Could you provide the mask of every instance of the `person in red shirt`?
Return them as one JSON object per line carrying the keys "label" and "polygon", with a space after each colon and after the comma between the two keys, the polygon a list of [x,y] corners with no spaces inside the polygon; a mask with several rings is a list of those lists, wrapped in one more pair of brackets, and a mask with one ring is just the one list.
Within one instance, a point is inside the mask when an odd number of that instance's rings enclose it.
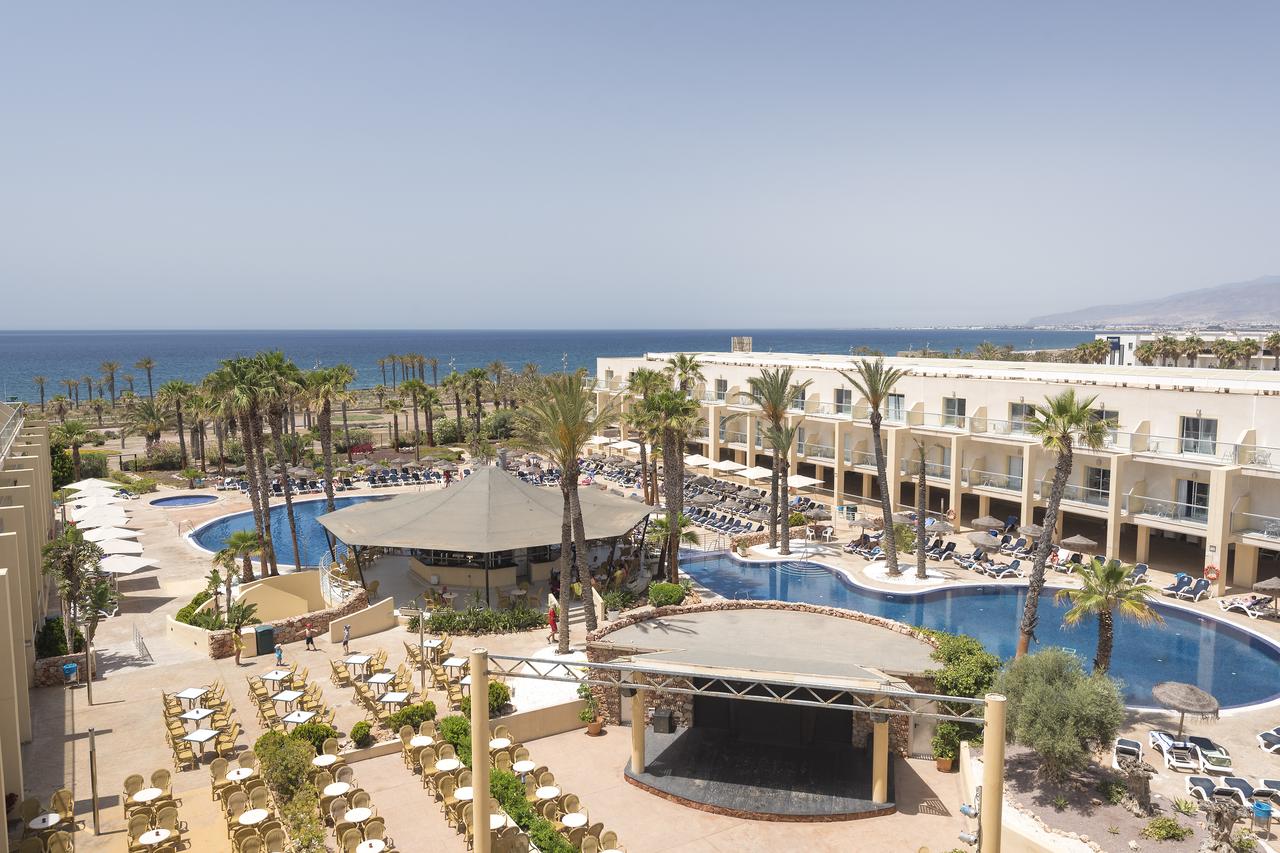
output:
{"label": "person in red shirt", "polygon": [[549,627],[549,631],[548,642],[555,642],[558,634],[558,615],[555,605],[550,605],[548,609],[547,616]]}

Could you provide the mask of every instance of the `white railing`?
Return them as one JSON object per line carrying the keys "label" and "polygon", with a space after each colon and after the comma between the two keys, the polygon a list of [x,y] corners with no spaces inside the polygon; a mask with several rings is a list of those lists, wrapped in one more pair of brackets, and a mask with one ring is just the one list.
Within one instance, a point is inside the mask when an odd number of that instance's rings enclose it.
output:
{"label": "white railing", "polygon": [[975,433],[983,433],[995,435],[1022,437],[1031,437],[1029,431],[1029,422],[1022,420],[1013,421],[979,417],[970,418],[971,431]]}
{"label": "white railing", "polygon": [[1256,536],[1280,540],[1280,518],[1258,514],[1233,511],[1230,516],[1231,520],[1231,533]]}
{"label": "white railing", "polygon": [[821,444],[810,442],[800,443],[800,454],[807,457],[825,459],[835,459],[835,450],[834,446]]}
{"label": "white railing", "polygon": [[1238,457],[1239,445],[1205,438],[1157,436],[1146,436],[1146,449],[1139,451],[1165,456],[1191,456],[1201,461],[1208,461],[1229,464],[1235,463]]}
{"label": "white railing", "polygon": [[1240,445],[1238,449],[1238,462],[1242,465],[1272,469],[1280,469],[1280,448],[1255,445]]}
{"label": "white railing", "polygon": [[[1073,484],[1067,484],[1064,488],[1063,499],[1096,506],[1107,506],[1110,501],[1110,491]],[[1050,480],[1044,480],[1041,484],[1041,494],[1047,495],[1050,487]]]}
{"label": "white railing", "polygon": [[965,430],[967,425],[967,417],[963,415],[929,412],[914,412],[908,414],[908,424],[915,426],[921,426],[945,429]]}
{"label": "white railing", "polygon": [[[360,589],[360,585],[343,577],[338,574],[341,564],[334,561],[333,556],[326,552],[322,557],[319,568],[321,591],[328,607],[340,607],[356,591]],[[344,559],[347,551],[347,546],[340,542],[336,548],[339,560]]]}
{"label": "white railing", "polygon": [[874,452],[866,451],[844,450],[844,461],[846,465],[876,467],[876,461]]}
{"label": "white railing", "polygon": [[1130,494],[1126,498],[1126,509],[1131,514],[1178,521],[1201,525],[1207,524],[1209,509],[1205,506],[1147,496]]}
{"label": "white railing", "polygon": [[1023,477],[971,468],[966,471],[967,482],[971,486],[997,489],[1017,492],[1021,492],[1023,485]]}
{"label": "white railing", "polygon": [[[950,478],[951,472],[951,465],[933,462],[925,462],[925,476],[946,479]],[[901,467],[902,475],[917,476],[920,471],[920,462],[916,460],[904,460]]]}
{"label": "white railing", "polygon": [[13,442],[24,421],[20,408],[0,403],[0,459],[4,458],[8,453]]}
{"label": "white railing", "polygon": [[728,443],[746,443],[747,439],[745,432],[726,431],[721,434],[721,441]]}
{"label": "white railing", "polygon": [[135,621],[132,627],[134,645],[137,654],[143,661],[152,662],[153,658],[148,648],[136,622]]}

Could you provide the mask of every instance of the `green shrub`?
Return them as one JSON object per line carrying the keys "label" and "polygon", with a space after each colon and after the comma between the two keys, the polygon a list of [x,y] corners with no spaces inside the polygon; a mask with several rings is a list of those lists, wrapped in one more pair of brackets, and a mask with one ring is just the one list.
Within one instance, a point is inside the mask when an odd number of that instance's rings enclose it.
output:
{"label": "green shrub", "polygon": [[175,621],[187,624],[193,624],[193,619],[198,608],[212,597],[212,593],[207,590],[202,590],[195,595],[188,604],[182,607],[175,615]]}
{"label": "green shrub", "polygon": [[1175,818],[1163,817],[1155,817],[1150,820],[1140,833],[1143,837],[1155,840],[1170,840],[1181,841],[1191,836],[1193,832],[1192,828],[1178,823]]}
{"label": "green shrub", "polygon": [[272,731],[264,734],[255,743],[254,749],[259,761],[263,779],[270,787],[278,803],[288,803],[306,782],[311,770],[311,761],[317,753],[309,742]]}
{"label": "green shrub", "polygon": [[292,739],[304,741],[310,743],[314,749],[315,754],[321,753],[326,739],[331,738],[337,738],[339,732],[333,727],[323,723],[309,722],[297,726],[287,735]]}
{"label": "green shrub", "polygon": [[[938,645],[930,657],[943,665],[940,669],[926,672],[934,679],[936,692],[943,695],[970,697],[981,697],[991,690],[1001,666],[1000,660],[986,651],[985,647],[973,637],[936,631],[927,631]],[[968,740],[976,745],[981,743],[983,730],[979,724],[944,724],[957,726],[955,732],[948,731],[946,737],[952,739],[958,754],[958,745],[961,740]],[[961,706],[951,710],[962,711]],[[939,754],[935,744],[935,756]]]}
{"label": "green shrub", "polygon": [[512,772],[494,769],[490,777],[490,793],[508,815],[527,835],[536,848],[544,853],[573,853],[577,849],[560,834],[550,822],[536,812],[533,806],[527,802],[523,785]]}
{"label": "green shrub", "polygon": [[82,448],[81,455],[81,471],[80,475],[82,479],[93,478],[103,478],[108,475],[109,467],[108,460],[111,453],[89,450]]}
{"label": "green shrub", "polygon": [[[35,643],[37,659],[67,655],[69,653],[67,648],[62,617],[58,616],[46,620],[36,635]],[[74,633],[74,653],[80,653],[84,651],[84,637],[78,626]]]}
{"label": "green shrub", "polygon": [[[471,635],[519,632],[547,626],[546,615],[523,604],[504,610],[492,610],[477,606],[461,610],[442,610],[428,614],[425,627],[426,631],[434,634]],[[408,620],[408,631],[417,634],[419,617],[415,615]]]}
{"label": "green shrub", "polygon": [[422,722],[435,719],[437,711],[433,702],[428,701],[421,703],[404,707],[390,716],[387,725],[394,732],[406,725],[412,726],[416,730]]}
{"label": "green shrub", "polygon": [[182,468],[181,448],[176,442],[158,441],[148,450],[145,462],[143,464],[145,468],[153,470],[170,470],[175,471]]}
{"label": "green shrub", "polygon": [[439,720],[437,727],[437,733],[441,739],[453,745],[461,761],[467,766],[471,765],[472,753],[469,718],[459,715],[450,715]]}
{"label": "green shrub", "polygon": [[[334,424],[333,444],[335,452],[345,453],[349,446],[356,446],[373,443],[374,439],[371,429],[355,428],[349,430],[349,445],[347,439],[347,435],[340,427],[340,421]],[[243,449],[240,454],[243,455]]]}
{"label": "green shrub", "polygon": [[634,606],[637,597],[628,589],[622,588],[608,591],[604,593],[601,597],[606,609],[610,611],[624,611]]}
{"label": "green shrub", "polygon": [[309,782],[302,785],[292,797],[282,805],[281,810],[283,821],[287,827],[292,843],[289,849],[295,853],[323,853],[327,850],[326,843],[326,828],[319,815],[319,798],[317,789]]}
{"label": "green shrub", "polygon": [[960,724],[950,721],[944,721],[937,724],[932,742],[933,757],[943,759],[956,759],[959,754],[959,746],[962,739]]}
{"label": "green shrub", "polygon": [[653,582],[648,589],[648,600],[650,605],[654,607],[660,607],[678,605],[682,602],[685,596],[685,591],[681,585],[662,582]]}
{"label": "green shrub", "polygon": [[367,747],[373,743],[372,728],[368,721],[362,720],[353,725],[350,733],[352,740],[357,747]]}
{"label": "green shrub", "polygon": [[[488,706],[490,716],[497,716],[510,701],[511,697],[511,690],[507,685],[490,679],[488,686]],[[461,707],[462,716],[469,717],[471,708],[471,698],[469,693],[463,696]]]}
{"label": "green shrub", "polygon": [[1104,674],[1086,675],[1078,657],[1064,649],[1050,648],[1010,662],[997,681],[996,690],[1007,697],[1007,730],[1012,740],[1035,751],[1040,759],[1040,770],[1047,778],[1060,780],[1086,765],[1092,753],[1113,741],[1124,718],[1124,707],[1118,682]]}
{"label": "green shrub", "polygon": [[1248,829],[1240,829],[1232,836],[1231,841],[1233,849],[1239,853],[1250,853],[1258,849],[1258,842],[1256,837],[1252,835]]}
{"label": "green shrub", "polygon": [[1185,798],[1175,798],[1172,805],[1175,811],[1186,816],[1194,816],[1199,813],[1197,804],[1194,800]]}
{"label": "green shrub", "polygon": [[1104,801],[1111,805],[1118,805],[1122,803],[1127,793],[1127,789],[1124,784],[1115,780],[1102,780],[1097,785],[1097,789],[1100,796]]}

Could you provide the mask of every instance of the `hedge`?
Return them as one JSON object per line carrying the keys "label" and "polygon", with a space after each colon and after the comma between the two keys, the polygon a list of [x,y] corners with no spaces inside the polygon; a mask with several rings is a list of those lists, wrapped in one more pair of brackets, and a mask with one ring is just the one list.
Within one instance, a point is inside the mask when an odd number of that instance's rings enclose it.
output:
{"label": "hedge", "polygon": [[[426,632],[434,634],[471,635],[519,632],[547,626],[546,614],[524,605],[505,610],[491,610],[479,607],[470,607],[462,611],[446,610],[436,611],[428,614],[425,627]],[[409,618],[408,631],[417,634],[419,615]]]}
{"label": "hedge", "polygon": [[678,605],[682,602],[685,596],[685,589],[678,584],[659,582],[650,583],[648,591],[649,604],[654,607]]}
{"label": "hedge", "polygon": [[437,712],[436,707],[433,702],[428,701],[421,703],[404,707],[390,716],[387,723],[388,727],[393,731],[397,731],[402,727],[406,725],[412,726],[415,730],[425,721],[435,719]]}

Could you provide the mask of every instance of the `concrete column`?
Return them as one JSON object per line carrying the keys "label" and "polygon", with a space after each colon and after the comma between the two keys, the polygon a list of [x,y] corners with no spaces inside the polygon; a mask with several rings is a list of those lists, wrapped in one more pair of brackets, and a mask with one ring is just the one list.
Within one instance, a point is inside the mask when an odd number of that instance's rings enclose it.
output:
{"label": "concrete column", "polygon": [[873,500],[878,501],[878,496],[875,492],[873,483],[874,479],[874,475],[864,472],[862,474],[862,496],[864,500]]}
{"label": "concrete column", "polygon": [[1226,594],[1228,585],[1227,561],[1230,524],[1230,515],[1228,501],[1231,479],[1233,472],[1225,468],[1216,468],[1210,471],[1210,505],[1207,523],[1205,565],[1214,564],[1219,570],[1215,594],[1220,597]]}
{"label": "concrete column", "polygon": [[[21,738],[17,715],[0,714],[0,764],[3,768],[3,777],[7,786],[5,793],[16,793],[21,801],[25,796],[21,751]],[[25,678],[19,683],[19,650],[14,650],[10,631],[0,632],[0,707],[10,707],[18,703],[18,695],[26,691]],[[4,563],[5,556],[0,553],[0,613],[10,614],[14,579],[11,571]]]}
{"label": "concrete column", "polygon": [[642,690],[636,689],[630,699],[631,735],[631,765],[633,773],[640,774],[645,771],[645,752],[646,730],[644,694]]}
{"label": "concrete column", "polygon": [[1036,446],[1028,444],[1021,447],[1022,467],[1023,474],[1022,479],[1020,514],[1022,523],[1029,524],[1034,522],[1035,497],[1038,487],[1038,482],[1034,469]]}
{"label": "concrete column", "polygon": [[[1139,523],[1137,526],[1137,536],[1135,562],[1148,562],[1150,546],[1151,528]],[[1106,556],[1115,557],[1113,553]]]}
{"label": "concrete column", "polygon": [[471,700],[471,720],[474,852],[479,853],[491,853],[491,831],[489,827],[490,801],[490,766],[489,747],[490,735],[488,713],[488,654],[485,648],[475,648],[470,652]]}
{"label": "concrete column", "polygon": [[990,508],[991,500],[990,496],[983,494],[979,494],[978,499],[978,510],[977,517],[982,517],[990,514]]}
{"label": "concrete column", "polygon": [[[1235,545],[1235,557],[1232,581],[1235,586],[1248,588],[1252,588],[1253,584],[1257,582],[1257,571],[1259,550],[1256,546],[1239,543]],[[1225,575],[1225,569],[1220,566],[1221,572]]]}
{"label": "concrete column", "polygon": [[992,693],[985,696],[982,794],[980,808],[981,841],[979,853],[1000,853],[1001,847],[1005,742],[1005,710],[1006,696]]}
{"label": "concrete column", "polygon": [[[21,597],[22,585],[18,582],[24,572],[16,569],[23,559],[22,538],[25,534],[25,529],[20,528],[11,532],[0,532],[0,566],[10,569],[11,594],[5,609],[0,611],[9,624],[7,632],[14,654],[15,675],[19,683],[15,696],[14,705],[22,743],[30,742],[33,737],[31,713],[28,688],[33,681],[33,673],[28,671],[28,646],[32,641],[29,623],[25,621],[24,602]],[[11,508],[0,511],[0,522],[4,521],[2,513],[13,513],[19,510]],[[8,529],[0,523],[0,531]],[[0,622],[0,631],[4,623]]]}
{"label": "concrete column", "polygon": [[876,804],[883,804],[888,802],[889,726],[887,715],[873,715],[872,774],[872,802]]}

